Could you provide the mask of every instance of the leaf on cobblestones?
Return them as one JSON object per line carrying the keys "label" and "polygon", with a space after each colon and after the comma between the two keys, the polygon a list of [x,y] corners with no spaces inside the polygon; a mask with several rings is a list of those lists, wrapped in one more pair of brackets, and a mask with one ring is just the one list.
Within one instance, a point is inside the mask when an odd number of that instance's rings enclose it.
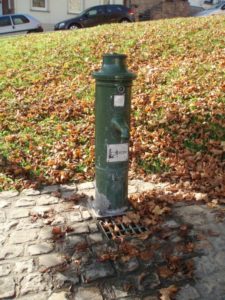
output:
{"label": "leaf on cobblestones", "polygon": [[123,253],[128,255],[132,257],[135,256],[137,256],[139,253],[139,249],[135,246],[130,243],[129,243],[126,241],[122,242],[119,246],[119,250]]}
{"label": "leaf on cobblestones", "polygon": [[110,261],[115,261],[119,256],[119,254],[118,253],[110,252],[108,253],[103,254],[99,257],[99,261],[103,262],[105,261],[112,260]]}
{"label": "leaf on cobblestones", "polygon": [[55,235],[62,235],[63,233],[62,228],[60,227],[53,227],[52,229],[52,233]]}
{"label": "leaf on cobblestones", "polygon": [[149,250],[144,250],[146,251],[142,251],[139,253],[139,257],[144,261],[148,261],[154,257],[154,253],[153,252]]}
{"label": "leaf on cobblestones", "polygon": [[127,218],[131,220],[131,222],[135,223],[139,223],[140,219],[140,215],[134,212],[127,212],[126,215]]}
{"label": "leaf on cobblestones", "polygon": [[160,277],[165,278],[171,277],[173,274],[174,276],[174,272],[170,270],[167,266],[162,266],[158,268],[158,273]]}
{"label": "leaf on cobblestones", "polygon": [[88,247],[88,243],[84,242],[83,243],[79,243],[75,246],[75,250],[79,252],[81,252],[86,251]]}
{"label": "leaf on cobblestones", "polygon": [[190,259],[184,262],[184,269],[183,271],[186,276],[186,277],[191,278],[193,278],[194,268],[194,261],[191,259]]}
{"label": "leaf on cobblestones", "polygon": [[169,286],[170,287],[160,289],[160,295],[161,293],[160,300],[169,300],[173,299],[174,295],[177,293],[178,289],[175,285],[173,285]]}
{"label": "leaf on cobblestones", "polygon": [[122,218],[122,223],[126,224],[127,225],[131,224],[132,222],[130,218],[128,218],[125,214]]}
{"label": "leaf on cobblestones", "polygon": [[83,200],[87,197],[85,194],[81,193],[82,194],[74,193],[73,194],[67,197],[64,197],[64,200],[67,201],[71,201],[76,203]]}
{"label": "leaf on cobblestones", "polygon": [[151,232],[147,231],[146,232],[142,232],[142,233],[135,235],[139,238],[137,239],[143,240],[143,241],[148,239],[151,234]]}
{"label": "leaf on cobblestones", "polygon": [[72,227],[68,226],[66,226],[65,231],[67,233],[73,232],[74,230]]}

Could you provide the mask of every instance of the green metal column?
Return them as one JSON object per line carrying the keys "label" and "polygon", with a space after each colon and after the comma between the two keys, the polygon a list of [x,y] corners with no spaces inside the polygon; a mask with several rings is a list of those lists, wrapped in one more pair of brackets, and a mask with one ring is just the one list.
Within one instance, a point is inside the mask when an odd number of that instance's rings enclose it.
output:
{"label": "green metal column", "polygon": [[95,199],[93,203],[93,207],[99,215],[116,215],[120,214],[127,208],[128,204],[127,198],[128,196],[128,174],[129,142],[130,114],[131,106],[131,89],[132,81],[136,76],[127,70],[126,65],[126,55],[114,54],[106,54],[103,58],[103,64],[101,70],[92,75],[96,79],[95,122],[95,145],[96,167],[96,182]]}

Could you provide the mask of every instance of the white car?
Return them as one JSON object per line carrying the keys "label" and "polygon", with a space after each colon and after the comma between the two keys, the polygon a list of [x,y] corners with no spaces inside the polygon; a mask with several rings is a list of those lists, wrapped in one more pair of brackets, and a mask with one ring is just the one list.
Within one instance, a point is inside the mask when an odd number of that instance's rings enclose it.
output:
{"label": "white car", "polygon": [[34,18],[28,15],[24,14],[12,14],[10,15],[4,15],[0,16],[0,35],[6,34],[25,33],[39,32],[43,32],[43,29],[40,22]]}
{"label": "white car", "polygon": [[213,8],[204,10],[194,15],[195,16],[204,16],[221,15],[225,15],[225,2],[223,2],[214,7]]}

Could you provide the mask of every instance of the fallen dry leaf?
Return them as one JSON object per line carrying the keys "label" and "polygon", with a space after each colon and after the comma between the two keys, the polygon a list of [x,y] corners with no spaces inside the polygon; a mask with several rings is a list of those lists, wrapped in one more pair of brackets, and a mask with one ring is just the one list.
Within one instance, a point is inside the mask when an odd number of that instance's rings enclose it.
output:
{"label": "fallen dry leaf", "polygon": [[172,300],[174,295],[177,293],[178,289],[175,285],[170,285],[169,287],[160,289],[160,295],[161,293],[160,300]]}

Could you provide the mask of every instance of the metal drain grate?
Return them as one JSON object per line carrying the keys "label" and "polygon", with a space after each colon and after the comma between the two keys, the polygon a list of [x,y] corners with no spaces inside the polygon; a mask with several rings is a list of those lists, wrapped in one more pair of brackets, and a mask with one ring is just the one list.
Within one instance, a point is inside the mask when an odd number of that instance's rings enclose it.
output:
{"label": "metal drain grate", "polygon": [[99,225],[101,229],[107,238],[111,240],[117,237],[121,237],[128,236],[136,235],[144,233],[148,231],[149,230],[142,225],[140,224],[129,223],[131,224],[126,224],[114,218],[105,218],[100,220],[99,221]]}

